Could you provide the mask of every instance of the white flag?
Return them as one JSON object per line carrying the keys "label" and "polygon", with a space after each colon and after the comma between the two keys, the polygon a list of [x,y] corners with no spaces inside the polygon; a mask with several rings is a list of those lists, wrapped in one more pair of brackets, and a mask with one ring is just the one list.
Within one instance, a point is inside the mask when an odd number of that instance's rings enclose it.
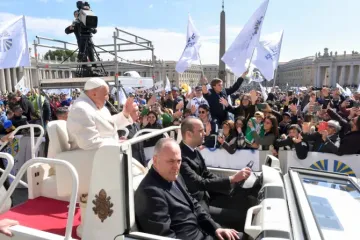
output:
{"label": "white flag", "polygon": [[193,24],[193,23],[191,18],[189,14],[187,33],[187,39],[185,48],[182,55],[176,65],[176,70],[178,73],[182,73],[188,69],[191,65],[192,61],[196,61],[200,58],[199,57],[198,51],[201,46],[200,40],[199,42],[200,36],[198,32]]}
{"label": "white flag", "polygon": [[353,95],[351,91],[347,86],[345,90],[346,90],[346,95],[350,97]]}
{"label": "white flag", "polygon": [[347,93],[343,87],[337,83],[336,82],[336,86],[339,90],[341,95],[342,94],[347,95]]}
{"label": "white flag", "polygon": [[251,58],[253,52],[259,41],[260,34],[264,19],[269,1],[270,0],[265,0],[252,16],[246,24],[230,47],[227,51],[222,58],[222,61],[226,63],[232,70],[237,76],[241,76],[248,68],[247,63],[247,59]]}
{"label": "white flag", "polygon": [[162,92],[164,90],[164,86],[163,81],[159,81],[155,83],[153,88],[153,92],[158,93],[158,92]]}
{"label": "white flag", "polygon": [[260,87],[263,98],[264,96],[264,101],[266,101],[268,97],[268,95],[266,91],[266,88],[262,86],[263,85],[259,82]]}
{"label": "white flag", "polygon": [[119,103],[120,105],[124,105],[126,102],[127,98],[125,93],[122,87],[119,88],[118,100],[119,98]]}
{"label": "white flag", "polygon": [[29,89],[25,87],[25,77],[23,76],[19,82],[15,85],[15,90],[19,90],[23,95],[26,95],[29,91]]}
{"label": "white flag", "polygon": [[274,33],[261,40],[257,46],[255,50],[254,55],[252,60],[252,64],[259,70],[267,81],[271,81],[274,77],[275,71],[278,65],[281,47],[283,35],[283,31]]}
{"label": "white flag", "polygon": [[171,85],[169,80],[167,76],[166,75],[166,80],[165,91],[169,92],[170,90],[171,92]]}
{"label": "white flag", "polygon": [[30,66],[30,62],[29,51],[26,32],[25,18],[26,17],[22,16],[10,22],[5,23],[0,26],[0,69],[19,67],[26,67]]}

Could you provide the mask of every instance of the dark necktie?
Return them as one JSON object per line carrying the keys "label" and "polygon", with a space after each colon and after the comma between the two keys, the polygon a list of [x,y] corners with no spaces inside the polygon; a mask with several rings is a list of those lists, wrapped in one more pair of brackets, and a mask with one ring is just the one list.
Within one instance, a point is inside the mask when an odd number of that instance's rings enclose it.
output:
{"label": "dark necktie", "polygon": [[185,202],[188,202],[184,194],[178,187],[176,183],[177,182],[172,182],[171,191],[176,195],[182,200]]}

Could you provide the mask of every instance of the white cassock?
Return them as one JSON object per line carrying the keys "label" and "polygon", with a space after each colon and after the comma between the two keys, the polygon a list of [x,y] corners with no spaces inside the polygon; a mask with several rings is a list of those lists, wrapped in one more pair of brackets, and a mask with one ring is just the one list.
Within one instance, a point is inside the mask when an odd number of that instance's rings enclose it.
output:
{"label": "white cassock", "polygon": [[80,97],[75,101],[70,110],[67,122],[67,128],[69,136],[69,144],[71,145],[71,149],[79,149],[88,150],[100,148],[101,146],[108,145],[119,145],[119,139],[117,130],[125,127],[133,123],[131,117],[127,118],[121,113],[112,116],[106,106],[99,110],[90,98],[85,93],[81,93]]}

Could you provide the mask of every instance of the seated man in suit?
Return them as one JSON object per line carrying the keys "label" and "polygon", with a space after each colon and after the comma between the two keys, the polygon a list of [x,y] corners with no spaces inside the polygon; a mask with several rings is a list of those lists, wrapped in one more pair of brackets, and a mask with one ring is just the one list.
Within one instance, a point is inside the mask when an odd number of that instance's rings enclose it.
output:
{"label": "seated man in suit", "polygon": [[[131,112],[130,111],[130,116],[133,121],[133,124],[129,125],[126,127],[129,131],[129,136],[128,134],[127,139],[132,139],[137,132],[141,130],[139,124],[139,120],[140,112],[137,104],[133,102],[134,106]],[[147,163],[144,150],[144,146],[143,142],[139,142],[131,145],[132,149],[132,156],[138,161],[145,167],[147,167]],[[119,137],[121,137],[125,135],[125,131],[123,130],[118,130]]]}
{"label": "seated man in suit", "polygon": [[147,233],[168,237],[189,240],[198,240],[227,239],[231,240],[240,239],[241,233],[231,229],[224,229],[219,226],[201,206],[198,202],[189,195],[181,177],[179,174],[181,162],[181,152],[178,144],[172,138],[163,138],[158,141],[154,150],[153,163],[152,167],[135,192],[135,213],[140,230]]}
{"label": "seated man in suit", "polygon": [[[238,184],[247,179],[251,173],[251,169],[247,168],[242,169],[232,176],[228,177],[220,177],[210,172],[207,168],[204,160],[200,153],[196,148],[202,144],[205,136],[203,123],[199,119],[190,117],[182,121],[181,132],[183,140],[180,144],[182,159],[182,163],[180,172],[191,195],[198,200],[201,205],[208,211],[215,220],[223,226],[234,228],[239,231],[243,231],[248,208],[254,205],[254,197],[251,200],[248,196],[257,196],[259,189],[254,188],[244,189]],[[246,159],[239,159],[239,161],[246,161]]]}

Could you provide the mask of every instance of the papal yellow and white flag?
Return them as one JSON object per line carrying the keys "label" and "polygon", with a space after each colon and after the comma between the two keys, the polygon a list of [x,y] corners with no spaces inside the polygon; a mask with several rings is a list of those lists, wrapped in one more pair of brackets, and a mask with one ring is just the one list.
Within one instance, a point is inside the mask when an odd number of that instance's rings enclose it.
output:
{"label": "papal yellow and white flag", "polygon": [[25,16],[22,16],[8,22],[2,23],[0,26],[0,69],[19,67],[26,67],[30,66],[30,61],[29,52],[26,29]]}

